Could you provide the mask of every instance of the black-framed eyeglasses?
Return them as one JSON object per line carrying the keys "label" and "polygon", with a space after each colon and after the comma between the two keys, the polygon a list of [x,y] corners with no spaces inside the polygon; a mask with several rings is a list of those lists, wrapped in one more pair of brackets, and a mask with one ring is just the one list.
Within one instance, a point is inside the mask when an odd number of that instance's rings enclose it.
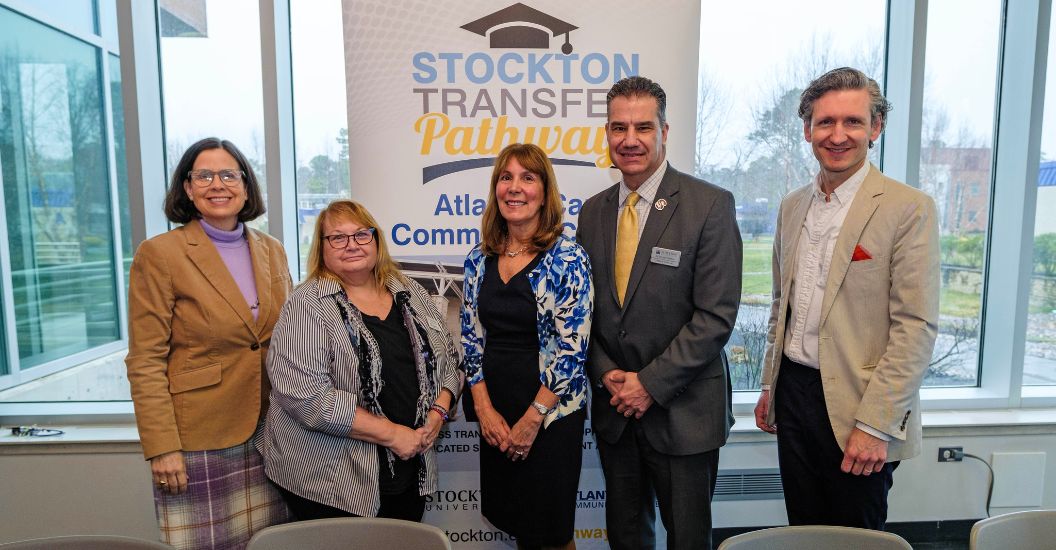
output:
{"label": "black-framed eyeglasses", "polygon": [[244,171],[226,169],[218,171],[204,170],[189,171],[187,176],[197,187],[206,187],[212,184],[214,177],[218,176],[223,184],[229,187],[237,186],[245,176]]}
{"label": "black-framed eyeglasses", "polygon": [[372,227],[357,231],[351,235],[345,234],[336,234],[323,237],[329,244],[333,248],[338,249],[342,249],[346,247],[351,237],[357,245],[366,245],[373,242],[376,229]]}

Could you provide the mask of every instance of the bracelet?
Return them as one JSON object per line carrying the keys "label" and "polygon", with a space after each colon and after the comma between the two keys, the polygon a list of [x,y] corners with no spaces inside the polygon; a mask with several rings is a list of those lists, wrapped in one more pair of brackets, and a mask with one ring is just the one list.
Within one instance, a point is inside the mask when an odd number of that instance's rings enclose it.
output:
{"label": "bracelet", "polygon": [[438,413],[441,417],[443,422],[447,422],[449,420],[448,413],[447,409],[442,406],[435,403],[431,405],[430,410]]}
{"label": "bracelet", "polygon": [[537,401],[533,401],[531,405],[534,408],[544,417],[548,416],[552,412],[556,409],[556,405],[553,407],[548,407],[541,403]]}

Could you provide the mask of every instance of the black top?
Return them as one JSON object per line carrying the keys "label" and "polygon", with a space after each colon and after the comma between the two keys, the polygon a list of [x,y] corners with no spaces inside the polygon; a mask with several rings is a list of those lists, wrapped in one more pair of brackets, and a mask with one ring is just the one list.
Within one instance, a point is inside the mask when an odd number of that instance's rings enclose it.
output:
{"label": "black top", "polygon": [[[362,315],[364,323],[378,344],[380,353],[382,388],[378,395],[379,404],[386,417],[394,423],[414,428],[419,390],[416,370],[410,338],[398,306],[394,301],[387,316],[384,320],[366,314]],[[389,473],[386,449],[378,445],[380,468],[380,494],[396,494],[404,492],[417,482],[417,457],[406,461],[395,458],[395,477]]]}

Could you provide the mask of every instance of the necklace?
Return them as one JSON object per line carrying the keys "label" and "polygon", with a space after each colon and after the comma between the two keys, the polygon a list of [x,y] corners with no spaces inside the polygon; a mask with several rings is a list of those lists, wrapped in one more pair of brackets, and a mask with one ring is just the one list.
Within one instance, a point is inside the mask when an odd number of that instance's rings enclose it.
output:
{"label": "necklace", "polygon": [[512,258],[517,256],[524,252],[529,248],[527,244],[522,245],[519,249],[513,252],[509,251],[509,246],[510,242],[507,239],[505,253],[507,256]]}

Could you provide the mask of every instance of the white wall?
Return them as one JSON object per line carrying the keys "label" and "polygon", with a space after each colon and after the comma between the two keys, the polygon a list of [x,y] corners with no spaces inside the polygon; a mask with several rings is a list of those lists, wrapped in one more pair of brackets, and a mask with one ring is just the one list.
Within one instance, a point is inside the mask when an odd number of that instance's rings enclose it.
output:
{"label": "white wall", "polygon": [[[151,492],[149,470],[136,443],[54,444],[6,444],[0,444],[0,480],[3,484],[0,512],[0,543],[35,537],[69,534],[117,534],[150,539],[158,537]],[[1033,492],[1041,499],[1033,504],[1056,509],[1056,442],[1056,423],[1019,426],[926,428],[923,454],[899,466],[890,500],[890,522],[898,522],[983,518],[987,484],[987,469],[975,460],[944,464],[937,463],[938,446],[963,446],[966,451],[992,461],[992,452],[1044,452],[1044,467],[1036,471],[998,472],[995,498],[1005,490],[1023,501],[1018,505],[991,508],[993,515],[1029,507]],[[755,431],[737,432],[721,454],[720,469],[777,468],[776,448],[771,436]],[[715,502],[715,527],[780,525],[786,522],[782,502],[773,500]],[[1015,487],[1007,485],[1014,473],[1026,480]],[[749,419],[739,417],[738,427],[746,430]]]}

